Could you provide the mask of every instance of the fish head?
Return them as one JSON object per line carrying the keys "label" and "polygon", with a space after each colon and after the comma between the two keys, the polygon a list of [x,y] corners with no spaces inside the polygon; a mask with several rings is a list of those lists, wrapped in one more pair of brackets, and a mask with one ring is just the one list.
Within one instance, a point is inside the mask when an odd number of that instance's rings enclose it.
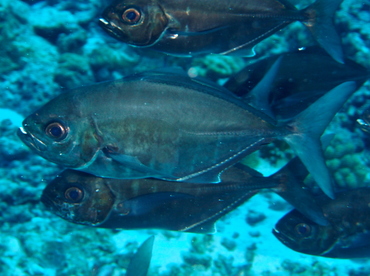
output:
{"label": "fish head", "polygon": [[311,221],[296,210],[293,210],[278,221],[273,230],[275,237],[286,246],[295,251],[302,253],[319,256],[330,250],[337,240],[337,236],[334,228],[331,224],[324,226],[322,226]]}
{"label": "fish head", "polygon": [[113,194],[107,185],[105,185],[104,179],[82,172],[71,170],[65,170],[47,185],[42,194],[41,200],[48,210],[60,217],[66,220],[74,223],[92,226],[97,226],[106,220],[110,213],[115,199]]}
{"label": "fish head", "polygon": [[357,120],[357,122],[359,125],[362,131],[367,132],[365,133],[370,133],[370,108],[367,108],[363,113],[361,116],[361,118]]}
{"label": "fish head", "polygon": [[117,0],[104,10],[103,14],[99,21],[100,26],[110,35],[119,40],[134,46],[142,47],[154,45],[161,37],[164,33],[167,27],[169,21],[164,11],[158,3],[154,0],[125,0],[127,1]]}
{"label": "fish head", "polygon": [[74,104],[70,93],[65,93],[52,100],[35,112],[24,119],[22,126],[18,131],[19,138],[30,148],[40,156],[50,161],[69,168],[77,168],[82,167],[93,159],[98,149],[98,137],[94,133],[94,129],[93,124],[90,119],[83,115],[80,107]]}

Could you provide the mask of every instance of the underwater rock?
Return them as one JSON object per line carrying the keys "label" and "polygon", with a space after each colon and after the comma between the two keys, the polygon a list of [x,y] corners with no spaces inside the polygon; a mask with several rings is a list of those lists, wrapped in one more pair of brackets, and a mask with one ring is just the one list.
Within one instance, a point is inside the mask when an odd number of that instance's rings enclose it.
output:
{"label": "underwater rock", "polygon": [[88,84],[89,83],[93,83],[94,81],[93,75],[89,64],[87,60],[82,56],[76,54],[70,53],[65,53],[60,56],[59,62],[59,66],[55,73],[54,79],[56,83],[57,83],[64,88],[74,88],[78,86],[82,83]]}
{"label": "underwater rock", "polygon": [[70,33],[62,33],[59,35],[56,43],[58,48],[60,52],[78,52],[84,44],[86,44],[88,36],[86,31],[82,29],[78,29],[77,31]]}
{"label": "underwater rock", "polygon": [[98,43],[93,46],[88,54],[90,62],[90,64],[95,71],[97,71],[104,67],[107,70],[113,71],[115,70],[121,72],[127,72],[132,71],[132,67],[139,63],[140,59],[140,56],[126,46],[118,46],[121,48],[125,48],[124,50],[115,48],[110,46],[105,43],[103,44]]}
{"label": "underwater rock", "polygon": [[249,231],[248,233],[251,237],[255,237],[256,238],[261,236],[261,233],[260,232],[255,230],[256,231]]}
{"label": "underwater rock", "polygon": [[31,213],[29,209],[32,208],[28,203],[28,209],[25,209],[24,206],[20,205],[8,206],[6,212],[3,212],[1,220],[2,222],[15,223],[22,223],[30,221],[34,216],[35,215]]}
{"label": "underwater rock", "polygon": [[327,158],[327,164],[334,177],[335,181],[340,188],[354,188],[366,186],[370,176],[369,170],[364,166],[366,164],[363,151],[364,145],[362,141],[352,133],[344,129],[340,131],[337,131],[336,135],[327,149],[324,156]]}
{"label": "underwater rock", "polygon": [[[17,38],[21,34],[25,31],[25,27],[23,26],[21,21],[17,17],[17,13],[14,12],[14,6],[18,6],[17,3],[19,2],[7,1],[1,1],[0,6],[0,20],[1,24],[0,31],[0,44],[2,45],[0,51],[0,74],[8,73],[14,70],[17,70],[23,67],[25,63],[21,59],[17,47],[13,44],[13,40]],[[26,4],[23,5],[27,6]],[[24,13],[27,14],[27,12]]]}
{"label": "underwater rock", "polygon": [[61,11],[51,7],[45,7],[41,9],[33,9],[33,16],[31,19],[31,23],[33,27],[36,34],[46,39],[52,43],[55,44],[60,34],[64,33],[69,34],[80,30],[81,28],[76,21],[76,17],[74,17],[72,13],[68,11]]}
{"label": "underwater rock", "polygon": [[59,87],[53,80],[55,71],[58,64],[57,59],[59,55],[55,46],[38,36],[30,34],[27,41],[19,39],[13,41],[13,45],[18,49],[13,54],[17,56],[24,64],[21,71],[14,71],[2,76],[2,81],[0,84],[3,92],[2,96],[3,101],[1,102],[0,106],[15,110],[19,113],[27,113],[32,110],[35,110],[37,106],[49,99],[53,98],[59,91]]}
{"label": "underwater rock", "polygon": [[[23,269],[16,267],[22,258],[24,258],[25,254],[23,250],[22,246],[18,238],[12,235],[4,234],[0,236],[0,274],[3,275],[27,275],[21,271]],[[9,274],[10,270],[12,274]]]}
{"label": "underwater rock", "polygon": [[15,136],[15,132],[19,123],[23,117],[15,112],[8,109],[0,109],[0,165],[7,167],[12,160],[19,160],[24,159],[29,155],[30,151],[19,143],[19,139]]}
{"label": "underwater rock", "polygon": [[192,238],[191,243],[191,250],[196,253],[201,254],[205,254],[209,249],[212,246],[213,238],[211,235],[205,235],[201,236],[196,236]]}
{"label": "underwater rock", "polygon": [[235,250],[237,244],[236,243],[234,240],[227,238],[223,238],[221,242],[221,246],[222,244],[227,250],[231,251]]}
{"label": "underwater rock", "polygon": [[349,274],[347,275],[352,276],[366,276],[370,275],[370,269],[367,267],[361,267],[361,268],[357,270],[353,269],[351,269],[349,270]]}
{"label": "underwater rock", "polygon": [[343,2],[339,11],[338,9],[336,20],[340,26],[342,32],[344,36],[342,41],[344,46],[345,51],[348,57],[354,60],[358,63],[368,68],[369,68],[369,64],[370,46],[367,42],[370,40],[370,31],[368,27],[367,27],[370,23],[370,6],[369,2],[365,1],[348,0]]}
{"label": "underwater rock", "polygon": [[185,263],[186,263],[192,266],[204,266],[205,268],[209,268],[211,264],[212,258],[211,256],[203,254],[187,252],[182,252],[182,254],[181,255]]}
{"label": "underwater rock", "polygon": [[207,77],[211,79],[216,80],[219,78],[226,78],[237,72],[242,69],[245,65],[243,58],[239,57],[226,56],[222,55],[208,55],[203,58],[197,58],[193,60],[191,69],[190,73],[198,76]]}
{"label": "underwater rock", "polygon": [[20,67],[20,65],[14,62],[13,62],[11,58],[7,56],[0,56],[0,65],[1,63],[0,70],[0,74],[1,74],[15,70],[19,69]]}
{"label": "underwater rock", "polygon": [[251,209],[248,213],[247,218],[246,216],[246,221],[249,225],[253,226],[262,221],[266,219],[266,215],[262,213],[252,210]]}
{"label": "underwater rock", "polygon": [[282,268],[295,274],[300,274],[306,271],[306,268],[298,263],[299,262],[295,262],[288,260],[284,260],[282,264]]}
{"label": "underwater rock", "polygon": [[277,34],[275,34],[260,43],[256,45],[254,49],[256,53],[256,57],[264,57],[281,54],[287,52],[296,50],[302,47],[307,47],[316,44],[310,33],[308,31],[303,25],[298,22],[294,22],[282,30]]}
{"label": "underwater rock", "polygon": [[259,155],[262,159],[266,159],[271,164],[276,165],[281,161],[285,162],[292,159],[294,157],[294,153],[293,151],[286,142],[282,141],[273,141],[273,142],[269,144],[264,147],[259,151]]}
{"label": "underwater rock", "polygon": [[[216,258],[214,261],[214,265],[216,269],[215,268],[214,273],[218,273],[219,276],[220,275],[236,275],[234,274],[233,259],[234,261],[233,257],[229,256],[230,257],[223,256],[225,255],[218,254],[217,260]],[[217,275],[218,274],[213,274],[213,275]]]}
{"label": "underwater rock", "polygon": [[20,243],[19,239],[13,236],[1,236],[0,239],[0,251],[2,256],[13,257],[20,256],[18,255],[24,254],[22,247]]}
{"label": "underwater rock", "polygon": [[20,160],[26,158],[30,151],[27,150],[24,146],[20,145],[18,139],[11,140],[8,138],[4,137],[0,137],[0,163],[4,162],[2,161],[9,162],[15,160]]}

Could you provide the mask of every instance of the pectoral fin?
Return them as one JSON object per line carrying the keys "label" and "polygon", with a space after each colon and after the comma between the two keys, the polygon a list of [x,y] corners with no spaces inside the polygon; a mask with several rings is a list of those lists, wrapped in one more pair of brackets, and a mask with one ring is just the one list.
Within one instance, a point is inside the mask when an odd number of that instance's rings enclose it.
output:
{"label": "pectoral fin", "polygon": [[194,196],[188,194],[173,192],[159,192],[138,196],[134,198],[124,201],[122,205],[124,209],[131,211],[128,215],[139,216],[147,214],[160,207],[175,201],[186,199],[193,198]]}
{"label": "pectoral fin", "polygon": [[106,155],[107,156],[111,158],[115,161],[131,169],[136,171],[141,172],[147,177],[164,178],[173,179],[174,177],[175,176],[169,175],[167,175],[162,172],[153,169],[147,166],[142,163],[135,157],[129,156],[130,155],[117,154],[105,153]]}

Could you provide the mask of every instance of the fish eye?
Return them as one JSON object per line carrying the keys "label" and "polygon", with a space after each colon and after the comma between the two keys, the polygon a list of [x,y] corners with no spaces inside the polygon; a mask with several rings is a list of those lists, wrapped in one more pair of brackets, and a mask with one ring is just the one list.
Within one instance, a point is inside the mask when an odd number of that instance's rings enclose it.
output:
{"label": "fish eye", "polygon": [[84,191],[77,187],[69,187],[65,192],[65,198],[69,201],[75,203],[80,203],[84,196]]}
{"label": "fish eye", "polygon": [[141,18],[141,14],[140,10],[130,7],[132,8],[127,8],[127,9],[123,11],[122,16],[121,16],[123,21],[126,23],[131,24],[135,24],[139,22]]}
{"label": "fish eye", "polygon": [[301,236],[306,237],[310,236],[311,232],[311,228],[308,224],[304,223],[300,223],[295,226],[295,231]]}
{"label": "fish eye", "polygon": [[48,124],[45,129],[45,133],[50,137],[56,140],[62,140],[66,137],[68,133],[68,129],[60,122],[55,121]]}

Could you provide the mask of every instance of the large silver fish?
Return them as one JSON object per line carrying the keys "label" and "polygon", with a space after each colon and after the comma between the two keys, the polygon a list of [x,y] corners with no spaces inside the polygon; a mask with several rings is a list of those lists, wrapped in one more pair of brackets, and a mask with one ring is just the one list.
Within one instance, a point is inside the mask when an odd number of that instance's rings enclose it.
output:
{"label": "large silver fish", "polygon": [[355,89],[355,84],[350,82],[339,85],[293,119],[277,125],[271,119],[242,101],[220,86],[176,74],[148,73],[129,77],[121,80],[82,87],[60,95],[26,118],[18,133],[23,142],[44,158],[61,165],[103,177],[127,179],[152,177],[167,180],[200,183],[219,183],[222,171],[267,143],[277,138],[282,138],[290,144],[323,190],[332,197],[331,179],[325,164],[319,138],[334,115]]}
{"label": "large silver fish", "polygon": [[100,24],[108,33],[117,39],[136,47],[149,47],[170,54],[184,56],[190,56],[200,54],[217,53],[226,54],[239,52],[244,55],[251,55],[252,49],[254,45],[291,23],[298,20],[302,22],[307,26],[321,46],[336,60],[343,63],[342,52],[339,38],[334,29],[332,17],[342,0],[319,0],[310,6],[302,10],[297,10],[293,5],[281,0],[198,0],[194,1],[184,0],[116,0],[104,11]]}

